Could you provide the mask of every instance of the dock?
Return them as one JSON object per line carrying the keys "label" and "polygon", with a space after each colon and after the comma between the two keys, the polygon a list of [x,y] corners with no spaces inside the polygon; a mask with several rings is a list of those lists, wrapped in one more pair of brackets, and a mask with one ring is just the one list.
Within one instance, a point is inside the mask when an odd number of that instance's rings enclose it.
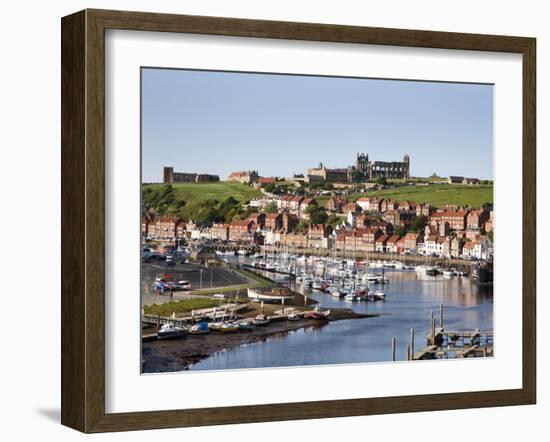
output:
{"label": "dock", "polygon": [[[493,331],[482,331],[478,329],[463,331],[446,330],[444,327],[444,309],[443,304],[440,304],[439,321],[439,327],[436,327],[436,320],[434,312],[431,312],[430,325],[430,331],[426,339],[426,346],[415,352],[415,329],[410,329],[409,339],[406,347],[405,360],[453,359],[479,357],[487,357],[494,356],[494,335]],[[392,360],[396,361],[396,338],[392,337]]]}
{"label": "dock", "polygon": [[157,315],[142,315],[142,322],[148,324],[156,325],[158,326],[170,323],[176,326],[183,326],[197,322],[201,320],[211,320],[209,321],[221,320],[235,315],[239,312],[248,308],[248,303],[240,303],[236,304],[228,303],[212,308],[208,308],[192,311],[187,315],[175,317],[176,316],[169,317]]}

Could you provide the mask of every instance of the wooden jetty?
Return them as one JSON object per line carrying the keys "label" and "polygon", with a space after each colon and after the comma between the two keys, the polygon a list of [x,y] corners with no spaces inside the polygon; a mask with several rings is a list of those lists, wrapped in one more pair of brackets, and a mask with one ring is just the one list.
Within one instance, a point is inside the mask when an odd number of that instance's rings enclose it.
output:
{"label": "wooden jetty", "polygon": [[235,315],[240,311],[248,308],[248,303],[241,303],[237,304],[224,304],[213,308],[209,308],[194,310],[187,315],[175,317],[174,314],[172,317],[168,317],[157,315],[142,315],[142,322],[144,323],[156,325],[159,327],[164,324],[170,323],[176,326],[182,326],[202,320],[214,320],[223,319]]}
{"label": "wooden jetty", "polygon": [[[486,357],[494,355],[493,338],[493,331],[482,331],[478,329],[466,331],[453,331],[444,329],[444,311],[443,304],[440,304],[439,321],[439,327],[436,327],[436,321],[434,312],[431,313],[430,324],[430,331],[426,339],[426,346],[415,353],[415,329],[410,329],[409,341],[406,347],[406,360],[448,359],[453,358]],[[392,337],[392,361],[396,361],[396,338]]]}

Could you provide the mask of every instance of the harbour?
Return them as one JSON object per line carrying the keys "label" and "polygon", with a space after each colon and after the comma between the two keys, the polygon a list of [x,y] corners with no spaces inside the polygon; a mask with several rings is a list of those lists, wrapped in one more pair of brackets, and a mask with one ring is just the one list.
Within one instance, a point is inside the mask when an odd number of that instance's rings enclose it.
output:
{"label": "harbour", "polygon": [[[373,265],[362,261],[311,257],[290,254],[276,253],[269,255],[227,255],[224,260],[228,266],[245,267],[268,278],[311,301],[305,310],[321,309],[344,312],[348,311],[360,317],[351,319],[345,316],[329,321],[313,321],[300,317],[297,321],[275,320],[267,327],[257,327],[253,332],[229,334],[214,333],[207,336],[191,336],[182,340],[143,343],[144,372],[219,370],[233,369],[399,361],[456,357],[488,357],[493,355],[492,330],[493,326],[492,307],[493,300],[492,285],[479,285],[459,272],[444,274],[442,270],[433,274],[412,266],[389,265],[374,261]],[[465,337],[477,329],[491,334],[490,350],[484,350],[472,341],[465,342]],[[433,330],[432,316],[444,305],[445,311],[445,329],[439,325],[437,337],[429,338]],[[360,292],[364,286],[367,294],[382,290],[385,296],[379,300],[364,298],[351,299],[348,294]],[[272,316],[284,306],[277,304],[264,304]],[[416,335],[416,346],[411,349],[411,329]],[[343,296],[334,296],[335,289],[351,292]],[[287,307],[287,316],[294,308]],[[458,342],[461,346],[460,350],[453,345]]]}

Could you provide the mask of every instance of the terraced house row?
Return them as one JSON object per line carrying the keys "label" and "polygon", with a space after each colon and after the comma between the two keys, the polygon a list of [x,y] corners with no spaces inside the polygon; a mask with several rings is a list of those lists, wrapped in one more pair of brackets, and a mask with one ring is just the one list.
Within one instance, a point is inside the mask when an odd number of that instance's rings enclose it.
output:
{"label": "terraced house row", "polygon": [[[372,197],[359,198],[355,203],[338,198],[330,198],[323,206],[328,214],[333,215],[331,224],[308,224],[308,208],[319,208],[320,204],[313,198],[306,198],[294,195],[285,195],[280,197],[266,197],[253,201],[250,206],[257,210],[246,219],[236,219],[229,223],[217,223],[209,225],[200,225],[174,217],[145,215],[142,220],[142,237],[149,240],[207,239],[249,244],[283,246],[300,249],[311,248],[355,252],[405,253],[474,259],[488,259],[492,253],[492,234],[494,227],[493,211],[488,207],[479,208],[448,206],[438,208],[429,204]],[[267,213],[265,208],[274,202],[277,209],[275,213]],[[421,217],[422,223],[416,222]]]}

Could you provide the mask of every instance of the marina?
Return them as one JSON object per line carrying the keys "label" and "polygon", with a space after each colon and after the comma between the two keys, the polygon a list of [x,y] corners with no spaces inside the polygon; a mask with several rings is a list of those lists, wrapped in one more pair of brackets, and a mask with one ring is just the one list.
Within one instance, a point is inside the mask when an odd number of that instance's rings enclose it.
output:
{"label": "marina", "polygon": [[[227,266],[248,269],[273,280],[280,293],[286,293],[282,288],[303,296],[293,301],[284,296],[277,300],[261,300],[245,297],[243,292],[237,304],[227,300],[222,307],[179,317],[174,324],[190,326],[200,320],[213,321],[222,320],[231,314],[236,324],[215,330],[207,336],[191,335],[181,340],[163,341],[162,345],[157,344],[151,333],[143,342],[144,372],[194,370],[223,370],[227,369],[377,362],[493,356],[492,313],[492,285],[479,285],[472,281],[465,271],[421,264],[411,266],[395,261],[375,261],[322,257],[313,257],[287,253],[260,254],[254,253],[248,256],[244,253],[224,256]],[[432,323],[433,314],[441,308],[445,305],[445,328]],[[314,320],[316,310],[340,317],[328,321]],[[149,317],[144,320],[154,324],[172,320]],[[265,324],[253,322],[266,310]],[[247,306],[254,306],[257,314],[245,313]],[[417,338],[416,348],[411,340],[411,329]],[[359,318],[342,315],[346,310]],[[201,344],[192,341],[201,339]]]}

